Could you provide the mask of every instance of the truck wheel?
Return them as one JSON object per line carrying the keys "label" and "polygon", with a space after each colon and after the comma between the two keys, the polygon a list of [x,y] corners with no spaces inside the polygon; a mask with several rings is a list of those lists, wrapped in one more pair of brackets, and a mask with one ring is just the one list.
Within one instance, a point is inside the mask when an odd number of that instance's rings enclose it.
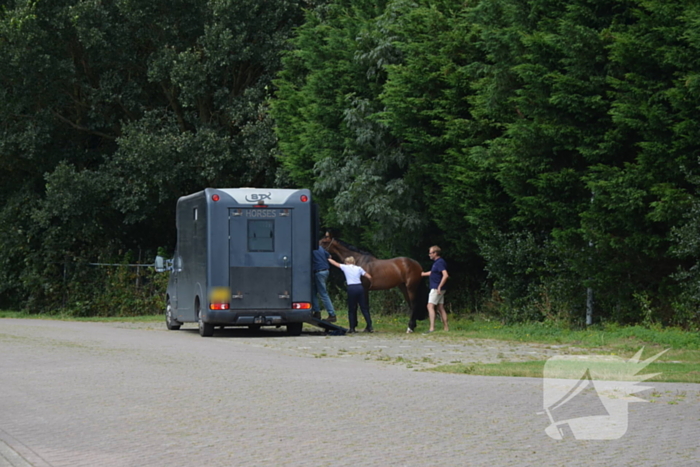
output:
{"label": "truck wheel", "polygon": [[198,319],[199,332],[202,337],[209,337],[213,335],[214,331],[214,327],[212,324],[204,322],[202,316],[201,308],[198,301],[196,304]]}
{"label": "truck wheel", "polygon": [[174,319],[172,312],[172,307],[168,299],[166,306],[165,321],[166,319],[166,326],[168,330],[179,330],[182,324]]}
{"label": "truck wheel", "polygon": [[289,323],[286,325],[287,329],[287,334],[291,336],[299,336],[301,333],[303,325],[303,321],[298,323]]}

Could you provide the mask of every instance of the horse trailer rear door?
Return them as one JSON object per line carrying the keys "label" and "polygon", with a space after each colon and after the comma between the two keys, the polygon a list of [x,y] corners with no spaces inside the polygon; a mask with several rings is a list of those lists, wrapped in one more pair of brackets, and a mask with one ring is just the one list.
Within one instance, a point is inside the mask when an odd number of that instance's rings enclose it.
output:
{"label": "horse trailer rear door", "polygon": [[230,284],[232,295],[231,310],[256,310],[291,309],[292,299],[292,209],[251,207],[230,209],[229,224],[230,233],[229,246]]}

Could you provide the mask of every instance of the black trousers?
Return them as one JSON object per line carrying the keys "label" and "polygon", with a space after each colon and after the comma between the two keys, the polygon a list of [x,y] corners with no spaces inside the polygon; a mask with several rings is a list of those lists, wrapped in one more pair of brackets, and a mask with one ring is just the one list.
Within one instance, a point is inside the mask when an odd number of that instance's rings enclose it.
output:
{"label": "black trousers", "polygon": [[372,329],[372,323],[368,305],[363,286],[360,284],[355,284],[347,286],[348,300],[348,311],[349,327],[354,330],[357,326],[357,306],[359,305],[368,328]]}

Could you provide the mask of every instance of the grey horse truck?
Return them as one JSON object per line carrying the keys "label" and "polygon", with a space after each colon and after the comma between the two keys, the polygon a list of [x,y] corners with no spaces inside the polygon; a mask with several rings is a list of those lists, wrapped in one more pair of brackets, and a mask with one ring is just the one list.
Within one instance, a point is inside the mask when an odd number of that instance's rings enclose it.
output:
{"label": "grey horse truck", "polygon": [[216,327],[240,326],[257,329],[263,326],[285,326],[289,335],[300,335],[304,321],[312,321],[312,251],[318,244],[318,222],[315,208],[308,189],[209,188],[178,199],[176,210],[177,244],[173,260],[156,257],[156,270],[171,272],[166,295],[166,324],[168,329],[177,331],[184,322],[197,322],[201,336],[212,336]]}

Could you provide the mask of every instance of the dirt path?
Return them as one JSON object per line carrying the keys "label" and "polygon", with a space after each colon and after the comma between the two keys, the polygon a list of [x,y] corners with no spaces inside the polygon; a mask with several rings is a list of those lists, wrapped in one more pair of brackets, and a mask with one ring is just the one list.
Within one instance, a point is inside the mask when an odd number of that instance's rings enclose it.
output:
{"label": "dirt path", "polygon": [[[476,363],[486,363],[542,361],[554,355],[570,353],[588,353],[587,350],[566,345],[550,345],[510,342],[488,339],[467,339],[452,337],[449,333],[437,332],[429,336],[419,333],[397,335],[378,332],[371,334],[361,332],[353,335],[339,336],[327,335],[316,327],[305,325],[302,335],[294,338],[282,338],[282,330],[264,329],[259,332],[252,332],[246,329],[232,329],[216,330],[216,336],[236,338],[240,342],[251,346],[276,350],[287,355],[314,358],[331,358],[379,363],[414,370],[423,370],[442,365],[457,363],[469,364]],[[118,326],[151,329],[164,329],[164,325],[157,323],[120,323]],[[196,325],[184,325],[180,332],[197,332]]]}

